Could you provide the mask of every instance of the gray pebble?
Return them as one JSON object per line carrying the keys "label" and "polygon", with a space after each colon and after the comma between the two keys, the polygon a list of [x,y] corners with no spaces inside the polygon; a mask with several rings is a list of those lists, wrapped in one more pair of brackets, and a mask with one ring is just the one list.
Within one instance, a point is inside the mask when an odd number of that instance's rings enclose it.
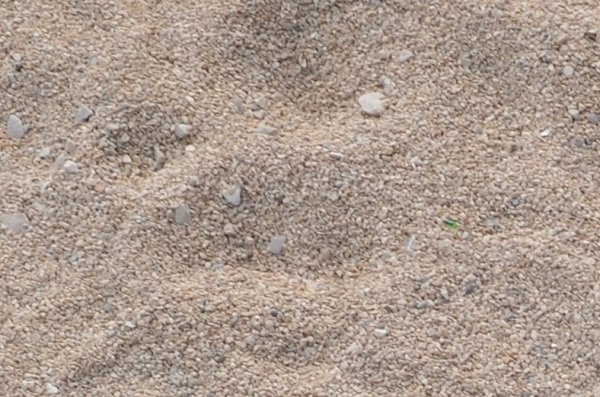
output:
{"label": "gray pebble", "polygon": [[387,329],[383,326],[377,326],[376,328],[375,326],[374,332],[377,337],[382,338],[386,336],[387,336],[388,333]]}
{"label": "gray pebble", "polygon": [[475,282],[473,281],[469,281],[465,284],[464,291],[465,295],[469,295],[474,293],[475,292],[477,287]]}
{"label": "gray pebble", "polygon": [[70,160],[66,160],[63,165],[64,170],[68,173],[73,174],[78,172],[79,170],[79,168],[76,162]]}
{"label": "gray pebble", "polygon": [[10,115],[7,122],[7,135],[11,138],[16,139],[20,139],[25,135],[26,129],[21,120],[15,115]]}
{"label": "gray pebble", "polygon": [[377,117],[382,115],[385,109],[384,96],[382,93],[376,92],[372,92],[363,95],[359,97],[358,102],[363,112],[368,115]]}
{"label": "gray pebble", "polygon": [[175,128],[175,134],[177,138],[182,139],[190,135],[191,134],[192,126],[187,124],[178,124]]}
{"label": "gray pebble", "polygon": [[239,97],[238,99],[237,97],[232,99],[231,104],[232,110],[237,113],[242,113],[243,109],[243,102]]}
{"label": "gray pebble", "polygon": [[277,235],[272,237],[270,242],[268,245],[267,250],[268,252],[276,255],[280,254],[282,250],[284,245],[287,240],[286,236],[281,235]]}
{"label": "gray pebble", "polygon": [[175,211],[175,220],[176,224],[180,225],[184,225],[188,224],[191,220],[191,211],[188,205],[184,203],[177,207]]}
{"label": "gray pebble", "polygon": [[568,78],[572,77],[574,75],[574,71],[575,72],[573,67],[569,65],[566,65],[563,69],[563,75]]}
{"label": "gray pebble", "polygon": [[155,170],[159,170],[163,168],[166,161],[166,157],[162,151],[160,149],[158,145],[157,145],[153,147],[154,154],[155,166]]}
{"label": "gray pebble", "polygon": [[10,231],[14,233],[21,233],[25,231],[25,229],[29,224],[29,220],[27,216],[23,213],[11,213],[0,216],[0,225]]}
{"label": "gray pebble", "polygon": [[576,109],[572,108],[568,110],[568,113],[572,120],[574,121],[578,119],[579,117],[579,111]]}
{"label": "gray pebble", "polygon": [[579,136],[574,136],[576,137],[572,137],[569,141],[569,144],[575,147],[580,149],[585,147],[587,145],[587,141],[583,137]]}
{"label": "gray pebble", "polygon": [[592,112],[591,112],[587,114],[587,119],[590,124],[594,125],[598,125],[600,121],[599,118],[599,117],[596,113]]}
{"label": "gray pebble", "polygon": [[236,233],[234,225],[230,223],[229,223],[225,225],[223,229],[223,232],[225,236],[231,237],[235,236]]}
{"label": "gray pebble", "polygon": [[265,118],[266,114],[265,110],[260,109],[252,112],[254,118],[261,120]]}
{"label": "gray pebble", "polygon": [[85,106],[82,106],[76,111],[74,119],[76,124],[79,124],[88,121],[94,113],[90,108],[84,105]]}
{"label": "gray pebble", "polygon": [[407,49],[404,49],[403,51],[402,49],[398,55],[398,61],[401,63],[407,62],[409,60],[414,57],[414,53],[411,51]]}
{"label": "gray pebble", "polygon": [[239,206],[241,203],[241,194],[242,188],[238,185],[233,185],[227,189],[222,192],[222,195],[225,200],[230,204],[234,206]]}
{"label": "gray pebble", "polygon": [[277,132],[277,128],[273,127],[262,123],[257,127],[256,132],[260,134],[273,135]]}
{"label": "gray pebble", "polygon": [[39,151],[38,156],[39,158],[44,159],[49,157],[51,153],[51,148],[49,147],[44,147]]}

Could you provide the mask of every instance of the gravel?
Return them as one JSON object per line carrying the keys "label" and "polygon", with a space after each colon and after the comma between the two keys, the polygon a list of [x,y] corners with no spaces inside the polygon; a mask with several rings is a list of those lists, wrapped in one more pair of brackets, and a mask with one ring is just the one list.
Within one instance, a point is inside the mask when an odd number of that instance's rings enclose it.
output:
{"label": "gravel", "polygon": [[[0,251],[0,396],[48,396],[48,383],[64,396],[600,396],[598,225],[600,221],[598,126],[589,121],[588,113],[599,113],[600,59],[597,34],[598,2],[434,0],[428,1],[162,1],[3,1],[0,10],[0,119]],[[357,100],[370,92],[385,109],[370,117]],[[6,124],[11,114],[28,127],[22,139],[10,138]],[[82,103],[95,112],[84,122],[74,124],[73,114]],[[178,225],[175,212],[185,202],[192,219]],[[277,129],[276,135],[255,134],[259,122]],[[174,131],[180,123],[194,128],[183,140]],[[36,158],[41,148],[51,148],[47,161]],[[408,61],[398,61],[402,49],[414,53]],[[567,64],[575,70],[569,79],[562,72]],[[550,127],[553,133],[544,139],[539,134]],[[574,120],[567,110],[580,110]]]}

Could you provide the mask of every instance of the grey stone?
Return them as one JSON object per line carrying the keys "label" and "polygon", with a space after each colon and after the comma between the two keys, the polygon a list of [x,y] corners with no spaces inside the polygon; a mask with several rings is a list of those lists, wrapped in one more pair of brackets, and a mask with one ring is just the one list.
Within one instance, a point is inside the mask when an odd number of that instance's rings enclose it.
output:
{"label": "grey stone", "polygon": [[262,123],[257,127],[256,132],[260,134],[273,135],[277,132],[277,129],[276,128],[263,123]]}
{"label": "grey stone", "polygon": [[79,168],[76,162],[70,160],[66,160],[63,165],[64,170],[68,173],[71,174],[77,173],[79,170]]}
{"label": "grey stone", "polygon": [[26,228],[29,224],[29,220],[27,216],[23,213],[11,213],[0,216],[0,225],[1,225],[8,230],[14,233],[20,233],[24,232]]}
{"label": "grey stone", "polygon": [[268,244],[267,251],[273,254],[278,255],[282,252],[283,247],[287,240],[286,236],[281,235],[277,235],[272,237],[270,243]]}
{"label": "grey stone", "polygon": [[232,110],[237,113],[242,113],[243,111],[243,102],[239,97],[238,99],[237,97],[232,99],[231,104]]}
{"label": "grey stone", "polygon": [[402,49],[398,55],[398,61],[401,63],[407,62],[409,60],[414,57],[414,53],[411,51],[407,49],[404,49],[403,51]]}
{"label": "grey stone", "polygon": [[184,225],[188,224],[191,220],[191,211],[188,205],[184,203],[177,207],[175,211],[175,220],[176,224],[180,225]]}
{"label": "grey stone", "polygon": [[242,190],[240,186],[238,185],[232,185],[227,189],[222,192],[222,195],[225,200],[230,204],[234,206],[239,206],[241,203],[241,194]]}
{"label": "grey stone", "polygon": [[55,395],[59,393],[59,389],[57,387],[50,383],[47,383],[46,387],[47,393],[51,395]]}
{"label": "grey stone", "polygon": [[568,78],[572,77],[573,76],[575,72],[574,68],[570,65],[566,65],[563,69],[563,75]]}
{"label": "grey stone", "polygon": [[598,125],[600,121],[599,117],[596,113],[592,112],[591,112],[587,114],[587,119],[590,124],[594,125]]}
{"label": "grey stone", "polygon": [[187,137],[191,134],[192,126],[187,124],[178,124],[175,128],[175,134],[177,138],[182,139]]}
{"label": "grey stone", "polygon": [[224,235],[230,237],[235,236],[236,233],[234,225],[230,223],[229,223],[224,226],[223,231]]}
{"label": "grey stone", "polygon": [[83,123],[88,121],[94,113],[90,108],[84,105],[85,106],[82,106],[76,111],[74,119],[76,124],[78,124]]}
{"label": "grey stone", "polygon": [[15,115],[10,115],[7,122],[7,135],[11,138],[15,139],[19,139],[24,136],[27,128],[23,125],[21,120]]}
{"label": "grey stone", "polygon": [[384,94],[377,92],[372,92],[363,95],[359,97],[358,102],[363,112],[368,115],[377,117],[382,115],[385,109]]}
{"label": "grey stone", "polygon": [[377,337],[382,338],[388,335],[388,333],[387,329],[383,326],[377,326],[376,328],[375,326],[374,332]]}
{"label": "grey stone", "polygon": [[39,151],[38,156],[39,158],[44,159],[49,157],[51,153],[51,148],[49,147],[44,147]]}
{"label": "grey stone", "polygon": [[579,111],[577,110],[578,109],[572,108],[568,110],[568,113],[570,117],[573,121],[577,120],[579,117]]}
{"label": "grey stone", "polygon": [[266,114],[265,110],[260,109],[252,112],[254,118],[261,120],[265,118]]}
{"label": "grey stone", "polygon": [[158,145],[155,145],[153,149],[154,154],[155,166],[155,170],[159,170],[163,168],[166,161],[166,157],[162,151],[160,149]]}

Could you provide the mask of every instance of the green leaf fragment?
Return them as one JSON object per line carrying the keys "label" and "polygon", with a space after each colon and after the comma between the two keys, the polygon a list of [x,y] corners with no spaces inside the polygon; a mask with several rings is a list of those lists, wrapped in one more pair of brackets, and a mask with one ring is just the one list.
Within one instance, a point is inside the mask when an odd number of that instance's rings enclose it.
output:
{"label": "green leaf fragment", "polygon": [[443,220],[444,225],[451,229],[457,229],[459,228],[459,224],[458,221],[450,218]]}

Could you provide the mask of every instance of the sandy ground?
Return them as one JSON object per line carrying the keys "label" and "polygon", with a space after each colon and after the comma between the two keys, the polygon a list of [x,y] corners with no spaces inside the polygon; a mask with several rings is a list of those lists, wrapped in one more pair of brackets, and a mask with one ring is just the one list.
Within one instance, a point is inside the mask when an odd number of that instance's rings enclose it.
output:
{"label": "sandy ground", "polygon": [[[0,396],[600,396],[599,146],[600,142],[600,4],[592,0],[265,1],[191,0],[2,0],[0,6]],[[358,100],[363,94],[380,92],[384,109],[378,118],[362,111]]]}

